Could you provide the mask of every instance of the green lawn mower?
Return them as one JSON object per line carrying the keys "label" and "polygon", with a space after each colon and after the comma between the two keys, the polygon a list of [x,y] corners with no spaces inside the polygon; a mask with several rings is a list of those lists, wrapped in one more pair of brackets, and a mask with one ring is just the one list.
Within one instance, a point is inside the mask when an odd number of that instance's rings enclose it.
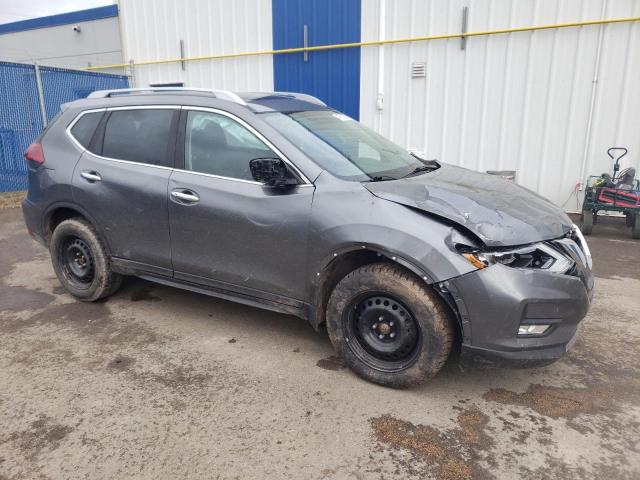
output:
{"label": "green lawn mower", "polygon": [[587,180],[584,201],[582,206],[581,227],[583,235],[590,235],[594,226],[597,222],[599,211],[617,212],[625,214],[626,224],[631,227],[633,239],[640,239],[640,183],[635,177],[635,169],[631,167],[620,171],[620,161],[629,151],[623,147],[612,147],[607,150],[607,154],[614,162],[613,176],[605,173],[599,176],[590,176]]}

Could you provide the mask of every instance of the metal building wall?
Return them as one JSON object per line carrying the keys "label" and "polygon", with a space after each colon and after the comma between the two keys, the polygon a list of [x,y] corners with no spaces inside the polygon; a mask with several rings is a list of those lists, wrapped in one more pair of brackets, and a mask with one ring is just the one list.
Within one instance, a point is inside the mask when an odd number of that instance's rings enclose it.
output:
{"label": "metal building wall", "polygon": [[[468,38],[465,51],[460,49],[461,39],[440,40],[362,48],[360,120],[402,145],[443,161],[478,170],[501,169],[517,170],[517,181],[569,210],[577,210],[575,197],[567,200],[577,183],[583,181],[585,175],[611,171],[612,163],[606,155],[608,146],[626,146],[630,152],[623,165],[640,167],[640,24],[634,23],[557,29]],[[468,31],[476,31],[605,18],[640,16],[640,0],[379,0],[362,0],[362,41],[460,32],[463,6],[469,6]],[[426,78],[411,78],[411,62],[426,62]],[[379,90],[384,96],[383,109],[376,108]],[[600,60],[597,66],[599,37],[602,30]]]}
{"label": "metal building wall", "polygon": [[[38,63],[43,65],[78,69],[98,65],[121,64],[123,60],[118,20],[117,16],[95,20],[76,22],[69,24],[51,26],[7,33],[0,33],[0,59],[13,62],[24,63]],[[100,70],[104,73],[123,74],[122,68]],[[81,32],[77,33],[72,29],[76,25],[80,26]]]}
{"label": "metal building wall", "polygon": [[[271,0],[191,0],[187,1],[167,0],[120,0],[120,15],[125,61],[162,60],[181,57],[180,40],[184,41],[184,56],[191,57],[272,49]],[[138,87],[152,84],[181,82],[192,87],[232,89],[238,91],[273,90],[273,63],[271,55],[258,56],[198,62],[175,63],[135,67],[133,82]]]}

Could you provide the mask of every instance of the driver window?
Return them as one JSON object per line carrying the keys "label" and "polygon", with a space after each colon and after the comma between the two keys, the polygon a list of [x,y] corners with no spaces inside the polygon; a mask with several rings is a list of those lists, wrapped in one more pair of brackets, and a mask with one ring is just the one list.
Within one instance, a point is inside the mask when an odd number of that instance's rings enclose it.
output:
{"label": "driver window", "polygon": [[249,166],[251,160],[257,158],[277,158],[276,154],[251,132],[234,120],[226,116],[210,112],[194,111],[188,111],[187,116],[185,142],[185,170],[244,180],[253,180]]}

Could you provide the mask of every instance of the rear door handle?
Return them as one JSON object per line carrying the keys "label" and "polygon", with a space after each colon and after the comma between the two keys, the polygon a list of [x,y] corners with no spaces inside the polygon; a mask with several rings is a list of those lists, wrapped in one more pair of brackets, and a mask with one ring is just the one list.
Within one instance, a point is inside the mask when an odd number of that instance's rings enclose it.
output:
{"label": "rear door handle", "polygon": [[196,192],[186,189],[176,189],[171,191],[171,197],[179,203],[193,204],[198,203],[200,199]]}
{"label": "rear door handle", "polygon": [[83,178],[91,183],[101,181],[101,177],[99,173],[94,171],[82,171],[80,175]]}

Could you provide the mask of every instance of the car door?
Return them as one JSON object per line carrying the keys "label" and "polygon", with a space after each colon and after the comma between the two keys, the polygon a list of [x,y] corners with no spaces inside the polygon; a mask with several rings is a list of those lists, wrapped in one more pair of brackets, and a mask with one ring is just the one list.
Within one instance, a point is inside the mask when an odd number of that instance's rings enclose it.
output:
{"label": "car door", "polygon": [[171,265],[167,189],[170,174],[172,170],[175,144],[175,131],[180,111],[178,107],[146,106],[142,107],[117,107],[106,111],[88,148],[82,155],[74,171],[73,194],[75,202],[82,206],[95,220],[105,237],[112,256],[119,262],[134,268],[163,275],[171,275]]}
{"label": "car door", "polygon": [[296,305],[295,300],[303,299],[306,280],[307,240],[309,220],[314,187],[300,174],[302,184],[288,189],[275,189],[254,181],[248,163],[255,158],[285,158],[280,152],[255,130],[239,118],[220,110],[183,107],[180,130],[184,139],[179,145],[182,168],[172,171],[169,183],[170,200],[169,211],[173,268],[177,279],[206,284],[225,290],[282,303]]}

